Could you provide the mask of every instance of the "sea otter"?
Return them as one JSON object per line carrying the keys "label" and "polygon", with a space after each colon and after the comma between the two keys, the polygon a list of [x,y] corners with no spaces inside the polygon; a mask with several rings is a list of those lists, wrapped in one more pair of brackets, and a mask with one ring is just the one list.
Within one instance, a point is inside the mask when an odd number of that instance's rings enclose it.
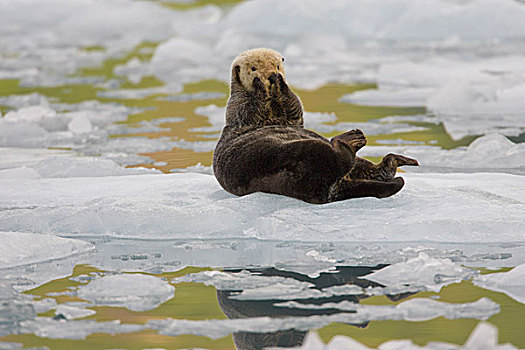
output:
{"label": "sea otter", "polygon": [[240,196],[256,192],[275,193],[295,198],[311,203],[319,204],[359,197],[371,197],[384,198],[397,193],[404,185],[403,179],[395,176],[398,165],[418,165],[417,160],[390,153],[377,165],[356,156],[356,152],[367,143],[361,130],[351,130],[329,140],[314,132],[303,128],[303,109],[299,99],[286,83],[282,55],[272,49],[252,49],[242,53],[234,59],[231,70],[231,91],[226,110],[226,124],[213,154],[213,169],[218,182],[226,191]]}

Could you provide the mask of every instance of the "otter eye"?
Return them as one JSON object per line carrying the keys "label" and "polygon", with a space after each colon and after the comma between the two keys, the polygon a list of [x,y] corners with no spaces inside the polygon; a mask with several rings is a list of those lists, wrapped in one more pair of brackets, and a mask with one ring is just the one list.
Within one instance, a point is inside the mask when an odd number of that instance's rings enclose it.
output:
{"label": "otter eye", "polygon": [[252,72],[253,71],[256,71],[258,69],[255,67],[251,67]]}
{"label": "otter eye", "polygon": [[285,60],[284,56],[283,58],[282,56],[282,62],[286,61]]}

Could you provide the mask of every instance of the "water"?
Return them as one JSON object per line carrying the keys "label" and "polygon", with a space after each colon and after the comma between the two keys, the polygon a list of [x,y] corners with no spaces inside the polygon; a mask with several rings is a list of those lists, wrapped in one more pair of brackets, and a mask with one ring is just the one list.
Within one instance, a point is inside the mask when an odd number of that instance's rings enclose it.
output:
{"label": "water", "polygon": [[[102,10],[89,1],[76,6],[56,0],[49,8],[45,27],[27,25],[26,31],[5,32],[0,45],[0,215],[0,349],[34,348],[65,349],[142,349],[306,347],[406,349],[466,348],[525,348],[525,288],[524,183],[525,136],[519,94],[523,86],[521,26],[467,35],[453,14],[468,3],[430,17],[414,3],[384,8],[394,18],[397,11],[413,13],[385,29],[379,21],[357,24],[350,39],[342,39],[349,29],[337,23],[314,36],[303,24],[323,23],[313,2],[306,4],[304,13],[283,25],[278,33],[237,21],[234,14],[248,16],[260,5],[231,2],[215,7],[203,6],[217,2],[113,2]],[[369,142],[360,155],[376,162],[389,151],[417,157],[422,167],[404,175],[408,183],[399,195],[385,200],[363,199],[318,206],[264,193],[237,198],[224,192],[209,174],[213,148],[220,132],[229,89],[227,79],[230,56],[245,46],[273,45],[287,55],[288,80],[303,102],[307,127],[329,137],[355,127],[363,128]],[[501,8],[504,22],[518,20],[523,6],[509,0]],[[444,33],[405,18],[423,18],[450,23]],[[482,21],[494,4],[488,0],[479,0],[476,15]],[[36,16],[36,12],[19,4],[5,21],[18,15]],[[100,31],[87,31],[80,14],[87,18],[97,18]],[[57,28],[51,19],[63,13],[72,21]],[[224,33],[240,39],[232,46],[223,44]],[[418,35],[406,39],[403,31],[416,27]],[[115,10],[126,11],[120,18],[103,17]],[[347,14],[367,10],[364,2]]]}

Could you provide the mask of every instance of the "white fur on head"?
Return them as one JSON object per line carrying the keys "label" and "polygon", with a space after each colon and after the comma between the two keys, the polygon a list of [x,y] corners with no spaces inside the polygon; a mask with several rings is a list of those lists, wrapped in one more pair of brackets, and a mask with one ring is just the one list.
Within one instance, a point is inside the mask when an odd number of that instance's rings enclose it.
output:
{"label": "white fur on head", "polygon": [[264,48],[257,48],[242,52],[234,60],[232,66],[232,75],[238,65],[240,81],[244,88],[248,90],[253,90],[252,84],[255,77],[258,77],[265,85],[268,89],[270,83],[268,79],[271,74],[278,73],[285,77],[283,64],[284,60],[283,56],[275,50]]}

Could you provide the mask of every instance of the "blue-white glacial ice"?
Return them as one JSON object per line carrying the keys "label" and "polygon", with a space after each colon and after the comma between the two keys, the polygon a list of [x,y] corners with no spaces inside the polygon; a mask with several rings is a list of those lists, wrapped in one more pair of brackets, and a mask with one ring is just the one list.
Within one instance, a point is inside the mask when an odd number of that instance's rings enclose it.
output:
{"label": "blue-white glacial ice", "polygon": [[56,234],[158,239],[231,238],[285,239],[307,241],[365,241],[402,242],[413,241],[446,242],[524,242],[525,234],[522,228],[525,205],[525,177],[500,173],[450,174],[405,174],[406,186],[397,196],[386,199],[365,198],[322,205],[312,205],[287,197],[258,193],[239,198],[225,192],[211,175],[188,174],[119,176],[92,178],[0,179],[0,230]]}

